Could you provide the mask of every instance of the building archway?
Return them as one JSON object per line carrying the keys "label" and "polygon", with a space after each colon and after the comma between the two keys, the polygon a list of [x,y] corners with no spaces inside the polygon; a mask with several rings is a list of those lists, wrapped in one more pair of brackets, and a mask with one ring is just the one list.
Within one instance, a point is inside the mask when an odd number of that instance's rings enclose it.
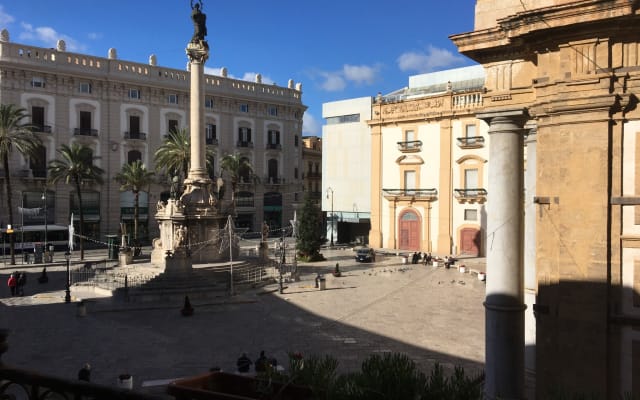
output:
{"label": "building archway", "polygon": [[421,237],[420,233],[421,221],[420,216],[413,210],[409,209],[402,212],[399,217],[398,229],[399,239],[398,245],[400,250],[409,250],[416,251],[420,250],[420,243]]}

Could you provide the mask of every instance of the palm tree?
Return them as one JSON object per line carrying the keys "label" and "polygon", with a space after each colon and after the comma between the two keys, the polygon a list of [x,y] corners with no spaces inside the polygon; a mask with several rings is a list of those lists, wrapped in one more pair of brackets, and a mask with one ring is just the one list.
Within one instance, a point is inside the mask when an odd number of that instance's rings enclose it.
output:
{"label": "palm tree", "polygon": [[148,171],[143,163],[139,160],[132,163],[123,165],[121,172],[117,174],[114,178],[120,185],[120,191],[132,191],[134,195],[134,231],[133,242],[135,247],[138,248],[139,198],[139,192],[150,185],[154,180],[154,173]]}
{"label": "palm tree", "polygon": [[[188,175],[190,164],[190,135],[187,129],[180,129],[176,130],[172,130],[165,138],[164,142],[156,151],[154,155],[154,163],[157,171],[165,170],[170,178],[178,177],[183,181]],[[206,165],[209,172],[213,167],[213,161],[215,157],[215,152],[212,146],[207,146],[206,151]]]}
{"label": "palm tree", "polygon": [[63,145],[57,151],[61,159],[51,160],[48,167],[50,184],[55,184],[60,181],[64,181],[67,184],[74,184],[78,198],[78,202],[80,218],[80,227],[79,231],[80,239],[80,259],[84,260],[84,235],[83,231],[84,227],[84,214],[82,198],[81,185],[84,180],[91,180],[98,184],[102,184],[102,175],[105,171],[94,165],[93,162],[98,157],[94,157],[92,151],[89,147],[72,142],[71,146]]}
{"label": "palm tree", "polygon": [[[16,106],[12,104],[0,104],[0,155],[4,170],[5,186],[8,202],[9,224],[13,226],[13,217],[12,190],[10,178],[9,159],[13,150],[14,149],[24,156],[31,157],[36,157],[38,148],[42,145],[40,140],[33,132],[31,124],[22,122],[28,115],[25,109]],[[15,244],[14,235],[9,235],[11,265],[15,265],[15,252],[14,248]]]}
{"label": "palm tree", "polygon": [[231,189],[231,198],[233,207],[235,210],[235,204],[238,184],[243,176],[253,174],[253,168],[249,160],[237,153],[233,154],[229,154],[224,156],[221,161],[221,169],[230,175]]}

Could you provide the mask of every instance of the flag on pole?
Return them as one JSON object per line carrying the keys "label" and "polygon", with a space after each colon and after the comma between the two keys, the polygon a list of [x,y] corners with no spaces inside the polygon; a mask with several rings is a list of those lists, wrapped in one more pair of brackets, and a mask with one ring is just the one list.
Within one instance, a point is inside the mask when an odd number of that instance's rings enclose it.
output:
{"label": "flag on pole", "polygon": [[73,213],[71,214],[70,223],[68,227],[69,233],[69,239],[68,246],[70,251],[72,251],[74,248],[74,234],[73,217]]}

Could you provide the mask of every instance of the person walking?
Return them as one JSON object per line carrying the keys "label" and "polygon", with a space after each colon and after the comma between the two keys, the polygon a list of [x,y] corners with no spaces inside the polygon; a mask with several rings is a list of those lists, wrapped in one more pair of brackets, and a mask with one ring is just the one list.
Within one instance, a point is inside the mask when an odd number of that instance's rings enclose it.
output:
{"label": "person walking", "polygon": [[17,278],[16,295],[23,296],[24,296],[24,287],[26,284],[26,278],[27,280],[26,274],[23,270],[22,272],[19,272]]}
{"label": "person walking", "polygon": [[82,381],[90,382],[91,367],[89,363],[85,363],[78,373],[78,379]]}
{"label": "person walking", "polygon": [[252,363],[252,361],[247,357],[246,353],[242,353],[242,355],[238,358],[237,362],[237,366],[238,372],[245,373],[250,371],[250,367]]}
{"label": "person walking", "polygon": [[7,281],[7,286],[9,287],[10,291],[12,297],[16,295],[16,291],[17,281],[15,274],[16,273],[11,273]]}

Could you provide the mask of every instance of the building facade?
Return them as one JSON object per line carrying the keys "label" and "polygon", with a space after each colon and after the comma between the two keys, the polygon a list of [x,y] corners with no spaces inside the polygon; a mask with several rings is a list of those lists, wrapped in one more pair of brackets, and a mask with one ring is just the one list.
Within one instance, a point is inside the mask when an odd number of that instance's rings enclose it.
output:
{"label": "building facade", "polygon": [[[150,56],[148,64],[119,60],[115,49],[110,49],[106,58],[67,52],[64,41],[59,41],[56,49],[43,48],[10,42],[8,31],[2,30],[0,37],[0,103],[15,104],[26,109],[42,141],[41,158],[27,159],[13,153],[10,164],[15,192],[6,194],[3,184],[1,197],[13,196],[13,204],[28,209],[42,207],[46,192],[47,223],[67,225],[72,213],[77,224],[78,214],[75,190],[67,185],[46,186],[47,163],[57,157],[56,150],[63,144],[79,143],[88,146],[97,158],[95,163],[105,171],[103,185],[85,181],[82,194],[86,222],[84,233],[95,241],[104,242],[105,235],[119,233],[120,223],[132,220],[132,193],[121,193],[113,179],[125,163],[141,160],[150,170],[154,170],[154,154],[170,130],[189,128],[189,72],[158,66],[155,56]],[[205,75],[204,132],[206,143],[216,152],[211,175],[215,182],[220,176],[225,182],[228,176],[220,170],[220,159],[228,154],[237,154],[249,160],[254,170],[255,179],[246,179],[240,185],[237,202],[237,225],[259,232],[263,221],[276,228],[293,218],[294,205],[302,201],[302,119],[306,108],[302,103],[301,85],[290,81],[287,87],[261,83],[260,74],[253,83],[229,78],[223,68],[222,76]],[[170,177],[158,176],[158,182],[141,195],[141,223],[149,238],[158,237],[158,227],[149,208],[169,195]],[[7,209],[1,209],[0,220],[4,225],[8,222]],[[31,218],[30,223],[44,223],[42,216]],[[222,202],[229,201],[232,192],[227,189]]]}
{"label": "building facade", "polygon": [[370,96],[327,103],[323,103],[323,117],[325,121],[323,128],[322,177],[322,210],[326,218],[327,240],[330,245],[337,243],[354,243],[365,244],[368,240],[368,234],[370,227],[370,200],[371,182],[368,168],[371,164],[371,136],[367,121],[371,118],[372,102]]}
{"label": "building facade", "polygon": [[[599,398],[618,398],[626,394],[640,395],[640,284],[639,155],[640,110],[637,105],[640,88],[640,2],[617,0],[476,0],[474,31],[451,36],[461,52],[484,66],[487,76],[483,107],[476,115],[489,124],[491,164],[499,166],[489,173],[488,232],[493,243],[487,255],[486,340],[486,398],[549,398],[551,391],[573,394],[582,393]],[[526,133],[529,150],[527,179],[523,181],[523,139]]]}
{"label": "building facade", "polygon": [[474,111],[483,104],[484,71],[480,65],[409,77],[408,87],[385,96],[377,96],[373,105],[372,119],[368,121],[371,132],[372,166],[371,171],[371,228],[368,241],[372,247],[448,254],[483,255],[485,244],[488,156],[487,124],[475,118]]}
{"label": "building facade", "polygon": [[319,208],[321,206],[322,192],[322,138],[315,136],[308,136],[302,138],[303,144],[302,154],[303,166],[303,170],[302,175],[304,195],[310,197]]}

